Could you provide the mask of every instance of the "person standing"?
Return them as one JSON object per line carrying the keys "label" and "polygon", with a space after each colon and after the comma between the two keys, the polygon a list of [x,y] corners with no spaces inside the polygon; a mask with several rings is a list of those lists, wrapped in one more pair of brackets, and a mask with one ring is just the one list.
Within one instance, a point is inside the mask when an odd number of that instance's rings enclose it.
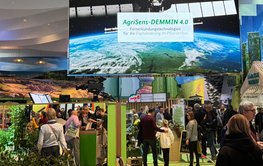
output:
{"label": "person standing", "polygon": [[[252,120],[255,118],[256,110],[254,103],[249,101],[242,101],[239,106],[238,112],[244,116],[249,122],[250,135],[251,135],[254,140],[255,141],[259,141],[258,135],[253,125],[252,124]],[[226,133],[228,126],[226,125],[223,129],[221,135],[222,135],[221,138],[221,145],[220,145],[222,148],[222,144],[225,138],[226,134]],[[234,116],[233,114],[232,116]]]}
{"label": "person standing", "polygon": [[41,126],[47,123],[48,122],[47,113],[45,111],[41,111],[39,122],[39,126]]}
{"label": "person standing", "polygon": [[213,107],[212,103],[209,101],[207,101],[205,105],[205,108],[206,114],[204,119],[204,123],[207,136],[207,146],[209,147],[211,154],[211,158],[212,160],[216,160],[216,155],[217,151],[214,144],[215,140],[217,125],[217,116],[216,111]]}
{"label": "person standing", "polygon": [[256,130],[258,133],[262,133],[261,132],[263,128],[263,108],[258,108],[258,112],[255,117],[255,122]]}
{"label": "person standing", "polygon": [[[79,129],[81,125],[81,123],[78,118],[78,114],[77,110],[73,110],[70,117],[66,122],[65,126],[66,132],[65,136],[66,138],[67,144],[69,148],[70,148],[73,153],[75,160],[77,166],[80,166],[80,162],[79,145]],[[75,133],[72,135],[66,134],[68,133]],[[69,132],[70,131],[72,132]]]}
{"label": "person standing", "polygon": [[164,111],[163,116],[164,114],[164,119],[168,120],[168,121],[172,120],[172,114],[171,116],[172,108],[169,112],[169,110],[167,107]]}
{"label": "person standing", "polygon": [[203,108],[199,103],[195,103],[194,106],[194,115],[196,120],[198,124],[199,136],[201,137],[199,138],[201,141],[201,145],[202,151],[201,158],[207,158],[207,146],[206,144],[207,140],[207,136],[205,127],[204,120],[206,113],[206,112]]}
{"label": "person standing", "polygon": [[262,152],[261,150],[251,136],[250,131],[250,126],[249,122],[246,117],[240,114],[235,114],[237,115],[232,116],[229,121],[227,125],[227,131],[220,150],[218,156],[216,163],[216,166],[246,166],[250,165],[257,166],[262,166],[263,164],[262,156]]}
{"label": "person standing", "polygon": [[141,137],[143,145],[143,162],[144,166],[147,166],[147,157],[149,149],[149,145],[151,147],[153,158],[154,166],[158,166],[157,153],[157,148],[156,144],[157,142],[156,135],[156,131],[164,132],[166,130],[161,129],[156,126],[156,122],[154,117],[155,111],[155,110],[151,108],[146,115],[141,118],[141,121],[139,127],[140,131],[138,132],[141,133]]}
{"label": "person standing", "polygon": [[59,149],[59,145],[58,141],[61,143],[62,147],[66,149],[67,147],[63,131],[63,127],[61,124],[57,123],[55,119],[56,117],[56,112],[53,108],[49,108],[47,111],[47,115],[46,113],[48,119],[47,123],[41,126],[39,134],[38,143],[38,149],[40,152],[42,156],[51,156],[58,157],[60,154]]}
{"label": "person standing", "polygon": [[163,121],[164,119],[164,108],[161,107],[159,111],[158,113],[157,111],[156,117],[156,121],[160,121],[158,120]]}
{"label": "person standing", "polygon": [[163,153],[164,165],[165,166],[169,166],[169,153],[171,146],[174,141],[174,136],[171,130],[168,125],[168,120],[164,119],[166,120],[163,120],[163,127],[161,127],[161,129],[169,131],[165,133],[163,132],[157,132],[156,137],[159,138],[160,138],[160,145]]}
{"label": "person standing", "polygon": [[79,121],[80,119],[81,125],[82,127],[86,127],[86,126],[88,122],[88,115],[86,110],[82,110],[79,116]]}
{"label": "person standing", "polygon": [[257,133],[253,125],[252,126],[252,121],[255,117],[256,113],[256,108],[253,102],[248,101],[244,101],[240,103],[239,109],[239,113],[245,116],[249,122],[250,132],[251,135],[254,140],[257,141],[259,140]]}
{"label": "person standing", "polygon": [[234,110],[232,105],[228,105],[223,117],[223,126],[227,126],[225,125],[227,124],[229,119],[234,115],[238,113],[236,110]]}
{"label": "person standing", "polygon": [[189,146],[190,156],[190,165],[188,166],[193,166],[193,162],[194,158],[193,155],[195,152],[196,160],[196,166],[199,166],[199,155],[197,150],[198,136],[198,129],[197,131],[198,124],[194,117],[194,115],[193,111],[189,111],[187,114],[187,116],[188,120],[189,120],[187,125],[186,128],[187,131],[186,144],[187,145]]}
{"label": "person standing", "polygon": [[223,119],[224,115],[226,108],[225,110],[225,105],[223,104],[221,104],[219,108],[220,109],[215,110],[217,111],[217,143],[220,144],[221,140],[221,132],[223,128]]}

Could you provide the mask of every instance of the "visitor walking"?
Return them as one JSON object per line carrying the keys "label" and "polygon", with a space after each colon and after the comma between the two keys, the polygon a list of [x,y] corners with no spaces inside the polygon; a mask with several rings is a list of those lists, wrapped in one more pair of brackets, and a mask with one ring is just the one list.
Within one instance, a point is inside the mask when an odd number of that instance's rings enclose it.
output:
{"label": "visitor walking", "polygon": [[141,121],[139,127],[141,135],[143,146],[143,162],[144,166],[147,166],[147,157],[149,149],[149,147],[151,147],[153,159],[154,166],[158,166],[157,155],[157,148],[156,144],[157,142],[156,135],[156,131],[158,131],[163,132],[168,130],[161,129],[156,126],[156,122],[154,117],[155,111],[155,110],[151,108],[146,115],[141,118]]}

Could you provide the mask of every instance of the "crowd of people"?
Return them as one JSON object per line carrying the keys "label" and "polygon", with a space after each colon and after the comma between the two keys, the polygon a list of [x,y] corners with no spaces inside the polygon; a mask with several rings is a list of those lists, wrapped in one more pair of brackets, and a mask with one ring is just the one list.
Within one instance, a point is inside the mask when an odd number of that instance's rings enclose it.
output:
{"label": "crowd of people", "polygon": [[[260,127],[263,123],[261,116],[261,108],[258,108],[257,118],[255,120],[256,110],[256,106],[252,102],[246,101],[241,102],[238,110],[234,110],[230,104],[226,109],[224,104],[220,104],[219,108],[215,108],[211,102],[207,101],[203,106],[197,103],[192,107],[194,108],[189,107],[186,112],[187,118],[187,140],[189,145],[190,155],[190,166],[193,166],[193,151],[196,156],[196,165],[199,166],[199,157],[203,158],[207,158],[207,148],[210,148],[211,160],[209,161],[215,161],[217,166],[248,165],[263,165],[262,154],[262,147],[260,137],[262,130]],[[196,144],[191,146],[191,142],[198,143],[198,139],[201,143],[201,155],[197,153]],[[219,152],[214,144],[219,144]]]}
{"label": "crowd of people", "polygon": [[[193,166],[194,162],[194,153],[196,157],[196,166],[200,166],[199,158],[209,158],[208,162],[216,163],[217,166],[227,166],[240,165],[245,166],[249,165],[258,166],[263,166],[262,152],[263,146],[261,142],[263,137],[263,108],[257,108],[252,102],[246,101],[241,102],[238,110],[234,110],[231,105],[220,104],[217,109],[209,100],[202,105],[196,102],[193,107],[186,106],[185,113],[186,142],[185,142],[189,149],[190,157],[190,166]],[[168,125],[168,121],[173,119],[169,109],[165,109],[161,107],[153,108],[146,107],[141,107],[139,111],[134,111],[134,125],[138,126],[139,130],[138,137],[138,144],[142,149],[143,162],[144,166],[147,166],[147,155],[149,151],[149,147],[151,147],[153,158],[153,162],[154,166],[158,166],[157,153],[157,143],[159,138],[161,148],[163,152],[164,164],[165,166],[169,165],[169,153],[171,145],[174,141],[174,137]],[[209,149],[211,157],[208,157],[207,149]],[[161,125],[163,127],[156,127]]]}
{"label": "crowd of people", "polygon": [[[208,158],[207,149],[210,150],[211,157],[209,161],[215,162],[217,166],[231,166],[235,165],[244,166],[248,165],[259,166],[263,165],[262,155],[263,143],[261,143],[263,136],[263,108],[258,108],[251,102],[245,101],[240,103],[239,109],[235,110],[230,106],[222,104],[216,109],[210,101],[206,101],[203,105],[196,103],[191,107],[186,105],[185,113],[186,145],[188,145],[190,156],[189,166],[194,166],[194,154],[196,166],[200,166],[199,158]],[[69,108],[67,119],[64,110],[59,109],[49,108],[41,112],[39,118],[34,119],[34,126],[39,126],[39,133],[37,147],[42,156],[58,156],[64,151],[70,151],[74,157],[76,165],[80,165],[79,138],[79,130],[92,128],[97,129],[103,129],[107,130],[107,116],[106,111],[98,107],[93,111],[87,106],[82,106],[73,110]],[[168,166],[170,153],[174,153],[170,149],[174,141],[174,135],[168,124],[172,121],[171,109],[160,107],[150,108],[147,106],[141,108],[137,111],[133,109],[134,119],[133,125],[138,129],[137,137],[138,141],[138,146],[141,147],[144,166],[147,166],[147,157],[150,147],[152,154],[154,166],[158,166],[158,152],[157,148],[158,142],[162,151],[164,162],[164,166]],[[65,119],[65,124],[58,123],[60,118]]]}
{"label": "crowd of people", "polygon": [[[67,111],[68,115],[67,117],[64,109],[56,108],[48,108],[44,111],[45,110],[41,111],[40,115],[32,119],[34,120],[35,128],[39,128],[39,132],[37,146],[40,154],[45,157],[48,156],[52,156],[56,157],[62,154],[62,153],[66,153],[70,152],[72,155],[76,166],[80,166],[80,153],[79,148],[80,144],[79,139],[79,131],[84,130],[91,129],[91,128],[100,130],[102,129],[106,131],[107,129],[107,115],[105,110],[97,106],[94,112],[86,105],[82,107],[78,106],[78,107],[74,109],[70,109]],[[65,119],[63,124],[63,120],[58,119]]]}

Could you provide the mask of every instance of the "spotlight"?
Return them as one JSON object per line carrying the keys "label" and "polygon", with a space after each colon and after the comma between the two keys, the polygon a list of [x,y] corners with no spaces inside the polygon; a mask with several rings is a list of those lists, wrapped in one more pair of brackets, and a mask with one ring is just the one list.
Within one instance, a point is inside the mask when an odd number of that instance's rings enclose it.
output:
{"label": "spotlight", "polygon": [[43,60],[39,60],[35,63],[41,65],[47,63]]}
{"label": "spotlight", "polygon": [[24,60],[20,58],[18,58],[14,60],[14,62],[19,63],[25,62],[24,61]]}

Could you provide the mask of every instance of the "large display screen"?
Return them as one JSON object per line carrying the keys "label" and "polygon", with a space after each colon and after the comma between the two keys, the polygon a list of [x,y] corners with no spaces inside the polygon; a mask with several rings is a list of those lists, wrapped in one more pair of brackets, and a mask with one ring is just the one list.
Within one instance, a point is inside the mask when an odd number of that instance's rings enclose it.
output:
{"label": "large display screen", "polygon": [[262,18],[263,20],[263,6],[262,2],[258,1],[259,2],[255,1],[244,0],[240,1],[240,16],[241,20],[240,24],[241,34],[242,51],[243,63],[243,68],[245,75],[248,73],[252,65],[253,61],[262,61],[263,57],[262,45],[263,37]]}
{"label": "large display screen", "polygon": [[[94,1],[84,1],[72,0],[70,3],[70,26],[69,57],[68,75],[131,75],[169,73],[185,72],[206,73],[233,73],[242,71],[241,63],[239,29],[238,4],[235,0],[215,0],[211,1],[193,0],[180,1],[176,0],[139,0],[122,0],[104,1],[100,0]],[[174,13],[175,15],[185,13],[191,14],[193,23],[193,41],[183,39],[179,40],[157,41],[156,36],[152,42],[148,39],[143,42],[144,35],[137,35],[136,38],[141,38],[136,42],[118,39],[118,13],[136,13],[141,13],[141,17],[129,22],[134,28],[136,24],[146,24],[147,22],[143,20],[149,17],[143,17],[143,13],[147,13],[152,12],[154,17],[158,13]],[[151,34],[159,27],[152,25],[148,29],[152,29]],[[185,25],[188,21],[182,21]],[[124,34],[126,32],[120,31]]]}

